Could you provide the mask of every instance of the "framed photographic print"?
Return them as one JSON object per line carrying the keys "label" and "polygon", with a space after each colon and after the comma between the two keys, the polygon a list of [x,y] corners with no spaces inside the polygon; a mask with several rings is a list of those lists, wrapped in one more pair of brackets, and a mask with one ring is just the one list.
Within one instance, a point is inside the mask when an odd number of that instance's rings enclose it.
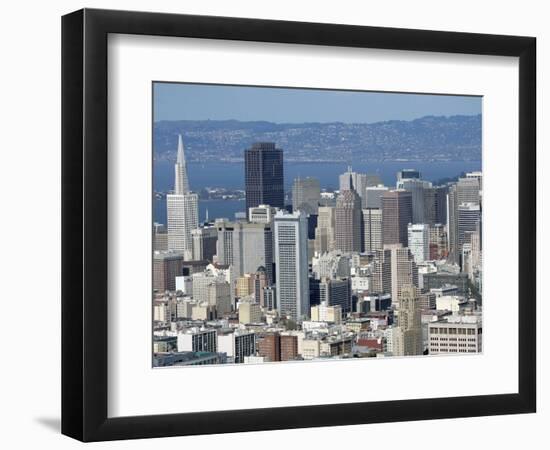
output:
{"label": "framed photographic print", "polygon": [[62,433],[84,441],[170,436],[535,412],[536,400],[535,175],[536,169],[535,38],[341,25],[84,9],[62,17],[63,296],[62,301]]}

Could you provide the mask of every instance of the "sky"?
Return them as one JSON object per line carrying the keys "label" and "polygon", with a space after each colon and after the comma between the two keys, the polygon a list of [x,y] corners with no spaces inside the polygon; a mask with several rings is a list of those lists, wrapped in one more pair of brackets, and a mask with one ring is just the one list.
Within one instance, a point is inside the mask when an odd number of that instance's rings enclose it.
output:
{"label": "sky", "polygon": [[482,98],[469,96],[414,94],[303,89],[274,88],[242,86],[172,83],[155,82],[154,87],[154,121],[169,120],[216,120],[265,121],[280,123],[324,122],[369,123],[390,120],[410,120],[429,115],[449,116],[454,115],[475,115],[481,113]]}

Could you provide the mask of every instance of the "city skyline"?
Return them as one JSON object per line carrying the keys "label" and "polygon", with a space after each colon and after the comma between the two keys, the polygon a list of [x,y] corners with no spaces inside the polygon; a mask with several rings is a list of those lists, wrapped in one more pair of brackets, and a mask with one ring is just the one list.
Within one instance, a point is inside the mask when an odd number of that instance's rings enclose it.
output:
{"label": "city skyline", "polygon": [[[482,172],[463,170],[457,178],[444,178],[437,183],[425,179],[421,169],[404,161],[390,181],[377,172],[333,165],[322,181],[307,164],[301,174],[287,174],[285,146],[276,140],[254,141],[241,150],[244,164],[238,166],[243,188],[201,190],[202,201],[212,207],[206,217],[199,219],[199,195],[188,173],[186,135],[178,132],[171,142],[177,152],[171,176],[171,190],[155,193],[155,201],[166,204],[167,224],[154,222],[153,227],[153,367],[217,364],[258,364],[274,362],[477,353],[482,352]],[[220,205],[231,202],[238,206],[228,217]],[[204,164],[191,170],[203,170],[213,179],[217,176]],[[215,196],[215,204],[203,196]],[[329,178],[333,187],[324,189]]]}

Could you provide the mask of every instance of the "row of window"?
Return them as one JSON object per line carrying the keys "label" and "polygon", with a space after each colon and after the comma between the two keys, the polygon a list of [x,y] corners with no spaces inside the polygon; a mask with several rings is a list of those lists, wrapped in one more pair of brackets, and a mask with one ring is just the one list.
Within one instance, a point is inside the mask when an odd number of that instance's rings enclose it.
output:
{"label": "row of window", "polygon": [[[429,329],[430,333],[433,334],[449,334],[470,335],[474,335],[476,334],[476,330],[471,328],[436,328],[434,327]],[[481,334],[481,328],[478,329],[478,334]]]}
{"label": "row of window", "polygon": [[434,353],[477,353],[477,350],[470,350],[472,349],[464,350],[450,349],[443,351],[439,351],[436,349],[435,348]]}
{"label": "row of window", "polygon": [[440,346],[443,347],[447,346],[450,347],[456,347],[467,348],[465,347],[473,348],[477,348],[477,346],[476,344],[472,344],[458,343],[460,344],[454,343],[439,343],[435,342],[430,345],[434,347]]}
{"label": "row of window", "polygon": [[430,338],[431,341],[447,341],[452,340],[462,342],[476,342],[476,338],[456,338],[450,337],[452,338],[432,336]]}

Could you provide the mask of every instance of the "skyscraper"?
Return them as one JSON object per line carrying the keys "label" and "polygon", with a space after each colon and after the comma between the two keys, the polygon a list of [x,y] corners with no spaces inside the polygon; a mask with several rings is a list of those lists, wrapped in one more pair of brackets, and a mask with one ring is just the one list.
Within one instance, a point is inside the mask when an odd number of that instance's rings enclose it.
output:
{"label": "skyscraper", "polygon": [[429,237],[430,255],[429,259],[433,260],[437,260],[441,259],[446,258],[448,253],[447,232],[445,226],[441,224],[436,224],[429,227]]}
{"label": "skyscraper", "polygon": [[370,293],[378,294],[391,293],[392,286],[391,279],[391,250],[388,248],[384,248],[376,251],[374,260],[372,262],[371,284],[369,288]]}
{"label": "skyscraper", "polygon": [[360,252],[362,247],[361,224],[361,200],[355,189],[341,191],[337,199],[335,211],[335,232],[336,250],[343,252]]}
{"label": "skyscraper", "polygon": [[280,208],[284,208],[284,187],[283,164],[283,151],[276,148],[274,143],[269,143],[264,142],[253,144],[251,148],[245,150],[245,180],[246,202],[246,210],[249,211],[249,208],[256,207],[262,204]]}
{"label": "skyscraper", "polygon": [[469,178],[460,178],[457,183],[450,188],[447,197],[448,234],[449,254],[449,261],[455,263],[459,263],[461,252],[461,245],[460,240],[458,210],[460,205],[467,203],[480,205],[480,191],[479,178],[475,177]]}
{"label": "skyscraper", "polygon": [[339,191],[350,190],[355,190],[362,199],[362,193],[364,196],[364,191],[366,188],[366,174],[359,173],[353,172],[351,166],[349,166],[346,172],[345,172],[339,176]]}
{"label": "skyscraper", "polygon": [[390,189],[382,184],[377,186],[370,186],[366,188],[365,204],[363,208],[380,209],[381,207],[381,198],[384,193]]}
{"label": "skyscraper", "polygon": [[218,233],[216,247],[216,258],[218,263],[224,265],[233,265],[233,237],[234,223],[230,222],[226,219],[218,219],[214,222]]}
{"label": "skyscraper", "polygon": [[471,178],[479,180],[478,181],[479,189],[481,192],[482,188],[482,184],[483,176],[481,171],[473,171],[475,172],[470,172],[466,173],[466,178],[473,179]]}
{"label": "skyscraper", "polygon": [[274,218],[275,234],[275,255],[276,277],[277,308],[282,316],[288,316],[297,322],[309,314],[309,290],[308,267],[307,236],[307,220],[306,215],[298,211],[291,214],[284,211],[278,211]]}
{"label": "skyscraper", "polygon": [[315,232],[315,252],[320,254],[334,250],[335,246],[335,207],[325,206],[323,207],[319,207],[318,212],[318,217],[317,226]]}
{"label": "skyscraper", "polygon": [[379,176],[374,174],[374,175],[353,172],[351,167],[348,167],[348,170],[339,176],[339,187],[340,191],[349,190],[354,189],[361,199],[362,202],[361,207],[366,207],[366,195],[365,191],[367,187],[377,186],[382,183]]}
{"label": "skyscraper", "polygon": [[419,298],[417,288],[411,285],[404,285],[401,290],[401,298],[398,311],[398,331],[395,336],[394,343],[394,356],[403,356],[422,355],[423,351],[421,313]]}
{"label": "skyscraper", "polygon": [[393,245],[386,245],[383,250],[376,251],[375,258],[372,263],[371,288],[368,290],[376,294],[391,293],[392,300],[392,304],[398,306],[400,301],[402,287],[408,285],[418,286],[418,269],[408,248],[403,247],[398,243]]}
{"label": "skyscraper", "polygon": [[409,223],[412,223],[412,193],[404,190],[392,190],[384,193],[382,197],[382,236],[383,244],[402,244],[405,248],[408,243],[408,232],[407,228]]}
{"label": "skyscraper", "polygon": [[412,201],[412,223],[425,223],[425,190],[429,189],[432,187],[430,182],[422,180],[418,178],[406,178],[397,181],[396,185],[397,189],[403,189],[411,193]]}
{"label": "skyscraper", "polygon": [[168,236],[168,249],[171,250],[182,252],[185,260],[192,260],[192,239],[191,230],[198,228],[198,194],[188,192],[184,194],[167,194],[167,214]]}
{"label": "skyscraper", "polygon": [[481,218],[481,212],[479,204],[471,203],[463,203],[458,206],[457,214],[458,224],[458,251],[460,255],[463,247],[466,243],[470,243],[471,232],[477,232]]}
{"label": "skyscraper", "polygon": [[172,250],[182,252],[185,260],[191,260],[193,251],[191,231],[198,228],[198,195],[194,193],[190,192],[187,174],[183,143],[181,135],[178,135],[178,141],[177,160],[175,166],[175,175],[174,194],[167,194],[167,218],[168,240],[168,250]]}
{"label": "skyscraper", "polygon": [[232,239],[233,255],[232,262],[236,276],[241,276],[246,273],[255,273],[260,267],[264,267],[269,284],[273,281],[273,236],[271,224],[237,222],[233,224],[233,234]]}
{"label": "skyscraper", "polygon": [[301,210],[307,214],[318,214],[320,195],[320,184],[318,179],[310,177],[302,178],[298,177],[294,181],[292,189],[292,201],[293,211]]}
{"label": "skyscraper", "polygon": [[408,243],[410,251],[413,256],[415,263],[420,263],[430,259],[429,244],[429,226],[426,224],[409,224],[408,229]]}
{"label": "skyscraper", "polygon": [[424,222],[430,225],[439,224],[447,224],[447,196],[448,188],[445,186],[434,186],[424,189]]}
{"label": "skyscraper", "polygon": [[163,224],[157,223],[153,223],[153,251],[164,251],[168,250],[168,237],[166,228]]}
{"label": "skyscraper", "polygon": [[268,287],[272,281],[268,279],[268,276],[265,267],[259,267],[257,271],[253,275],[253,292],[254,298],[256,303],[263,305],[263,296],[264,288]]}
{"label": "skyscraper", "polygon": [[207,260],[211,262],[213,261],[213,257],[216,253],[217,233],[217,228],[214,226],[206,226],[204,227],[195,229],[191,231],[192,239],[193,260]]}
{"label": "skyscraper", "polygon": [[367,208],[362,210],[363,220],[363,250],[366,252],[373,252],[382,249],[382,210],[374,208]]}

